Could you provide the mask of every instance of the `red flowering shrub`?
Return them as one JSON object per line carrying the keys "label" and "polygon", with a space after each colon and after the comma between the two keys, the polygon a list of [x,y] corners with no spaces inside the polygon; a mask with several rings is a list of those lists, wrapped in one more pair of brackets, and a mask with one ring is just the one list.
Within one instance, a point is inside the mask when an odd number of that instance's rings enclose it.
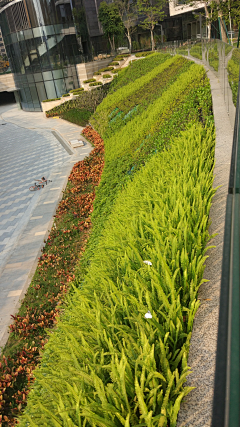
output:
{"label": "red flowering shrub", "polygon": [[39,361],[41,351],[47,341],[46,329],[54,326],[66,293],[68,292],[69,284],[75,277],[74,273],[75,267],[85,248],[91,226],[90,216],[93,210],[93,203],[95,196],[95,187],[99,184],[104,164],[104,147],[103,142],[98,133],[88,126],[82,133],[94,144],[94,148],[88,157],[74,165],[68,180],[68,184],[55,216],[55,221],[39,260],[37,269],[17,315],[12,317],[14,322],[10,325],[10,336],[0,361],[0,427],[13,426],[17,424],[16,416],[20,413],[25,406],[31,383],[34,381],[33,372]]}

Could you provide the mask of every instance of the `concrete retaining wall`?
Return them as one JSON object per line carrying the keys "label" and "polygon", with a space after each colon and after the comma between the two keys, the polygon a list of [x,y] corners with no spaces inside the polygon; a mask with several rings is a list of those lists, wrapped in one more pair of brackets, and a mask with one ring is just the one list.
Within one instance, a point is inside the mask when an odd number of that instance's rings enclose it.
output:
{"label": "concrete retaining wall", "polygon": [[108,58],[98,60],[86,63],[78,64],[76,65],[78,76],[80,83],[81,87],[83,82],[83,81],[93,77],[94,72],[98,71],[99,70],[108,66],[111,61],[112,63],[113,58],[112,57],[108,57]]}
{"label": "concrete retaining wall", "polygon": [[4,74],[0,75],[0,92],[5,92],[3,91],[11,92],[15,90],[16,90],[15,84],[14,80],[13,75],[12,73],[8,74]]}

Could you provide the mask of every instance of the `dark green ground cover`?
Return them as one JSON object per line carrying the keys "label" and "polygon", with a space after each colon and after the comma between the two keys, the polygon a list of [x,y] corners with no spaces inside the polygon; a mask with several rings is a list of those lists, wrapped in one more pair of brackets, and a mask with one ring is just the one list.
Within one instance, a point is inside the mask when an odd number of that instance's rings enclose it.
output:
{"label": "dark green ground cover", "polygon": [[61,116],[64,119],[68,121],[76,124],[80,126],[85,127],[89,121],[90,116],[91,118],[92,112],[88,110],[84,110],[72,109],[62,113]]}

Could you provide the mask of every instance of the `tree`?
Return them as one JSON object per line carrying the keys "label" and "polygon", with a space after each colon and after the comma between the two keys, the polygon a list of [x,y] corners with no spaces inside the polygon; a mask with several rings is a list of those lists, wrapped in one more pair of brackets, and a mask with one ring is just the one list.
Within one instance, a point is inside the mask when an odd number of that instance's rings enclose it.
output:
{"label": "tree", "polygon": [[224,21],[227,23],[230,21],[230,16],[235,24],[239,26],[240,20],[240,0],[211,0],[207,1],[201,0],[187,0],[186,2],[193,6],[193,7],[203,3],[204,5],[205,14],[208,27],[208,38],[211,39],[211,21],[219,20],[220,27],[222,40],[226,43],[228,43],[227,33]]}
{"label": "tree", "polygon": [[89,48],[89,38],[87,24],[86,18],[85,11],[83,7],[77,8],[79,9],[73,8],[72,11],[74,21],[77,32],[77,39],[79,46],[81,52],[83,52],[83,43],[82,45],[83,40],[88,42],[88,50]]}
{"label": "tree", "polygon": [[240,0],[216,0],[211,2],[211,5],[216,15],[220,13],[224,19],[226,23],[230,23],[231,22],[239,28],[240,24]]}
{"label": "tree", "polygon": [[165,12],[163,10],[164,5],[166,4],[166,0],[137,0],[138,8],[139,13],[143,15],[143,20],[139,24],[142,28],[147,29],[150,31],[151,37],[151,43],[152,49],[153,51],[155,47],[154,36],[153,32],[155,27],[158,23],[158,22],[163,20],[165,16]]}
{"label": "tree", "polygon": [[119,9],[115,3],[107,4],[106,1],[102,1],[99,8],[99,13],[98,17],[103,29],[104,34],[105,34],[109,41],[111,47],[111,51],[114,52],[115,50],[115,37],[118,35],[122,34],[124,31],[124,26],[121,17],[119,13]]}
{"label": "tree", "polygon": [[118,7],[119,11],[123,24],[125,28],[125,34],[128,39],[130,53],[132,49],[132,35],[136,30],[136,26],[138,15],[136,1],[130,0],[115,0],[115,3]]}

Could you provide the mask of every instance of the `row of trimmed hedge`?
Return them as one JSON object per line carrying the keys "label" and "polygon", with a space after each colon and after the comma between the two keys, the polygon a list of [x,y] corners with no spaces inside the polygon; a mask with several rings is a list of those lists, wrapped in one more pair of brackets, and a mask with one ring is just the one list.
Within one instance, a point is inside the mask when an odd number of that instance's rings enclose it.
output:
{"label": "row of trimmed hedge", "polygon": [[165,92],[181,74],[191,67],[191,63],[182,57],[177,56],[177,57],[168,58],[164,63],[158,66],[144,76],[132,82],[105,98],[100,107],[92,119],[91,124],[102,133],[112,134],[113,130],[125,125],[129,119],[129,111],[131,115],[131,120],[133,117],[132,111],[137,109],[138,116],[144,110]]}
{"label": "row of trimmed hedge", "polygon": [[[181,400],[191,390],[183,386],[188,373],[187,358],[193,319],[198,306],[196,295],[202,280],[206,248],[208,217],[213,192],[214,134],[210,88],[203,68],[191,63],[186,70],[186,61],[182,58],[171,63],[183,66],[175,68],[176,76],[168,80],[165,91],[159,90],[158,97],[149,105],[145,96],[146,110],[140,104],[133,116],[128,112],[130,118],[124,127],[113,128],[111,137],[109,130],[112,118],[108,115],[106,129],[104,135],[106,152],[104,169],[101,181],[96,193],[92,218],[93,228],[84,258],[77,271],[73,294],[69,296],[68,305],[56,330],[51,335],[40,366],[36,373],[36,379],[25,413],[20,421],[20,426],[43,426],[48,425],[132,427],[140,424],[148,426],[175,426]],[[134,74],[138,70],[135,64],[139,63],[139,76],[143,70],[151,72],[151,56],[135,63],[123,72],[126,83],[134,81]],[[116,80],[122,88],[121,73]],[[138,87],[130,96],[135,99]],[[111,106],[115,111],[118,107],[116,96],[116,104]],[[101,114],[101,103],[95,113]],[[153,87],[148,97],[153,98]],[[150,65],[148,70],[145,61]]]}
{"label": "row of trimmed hedge", "polygon": [[109,88],[109,84],[105,84],[104,86],[100,87],[95,90],[91,91],[87,91],[81,90],[82,88],[78,89],[78,92],[73,92],[79,95],[76,100],[70,100],[65,102],[59,106],[55,107],[45,113],[47,117],[52,117],[63,114],[70,110],[74,109],[81,110],[87,110],[91,112],[94,112],[96,108],[102,101],[107,94]]}
{"label": "row of trimmed hedge", "polygon": [[26,411],[19,426],[105,426],[114,427],[143,425],[150,426],[175,427],[181,400],[192,388],[183,386],[188,374],[187,358],[194,316],[198,307],[197,292],[202,280],[206,250],[205,246],[209,238],[207,230],[209,210],[211,205],[213,177],[214,138],[213,127],[205,129],[200,124],[192,126],[171,142],[171,149],[158,154],[136,175],[119,197],[108,220],[108,226],[103,232],[98,248],[83,282],[75,281],[75,289],[62,318],[46,346],[41,365],[37,370],[34,388],[30,394]]}

